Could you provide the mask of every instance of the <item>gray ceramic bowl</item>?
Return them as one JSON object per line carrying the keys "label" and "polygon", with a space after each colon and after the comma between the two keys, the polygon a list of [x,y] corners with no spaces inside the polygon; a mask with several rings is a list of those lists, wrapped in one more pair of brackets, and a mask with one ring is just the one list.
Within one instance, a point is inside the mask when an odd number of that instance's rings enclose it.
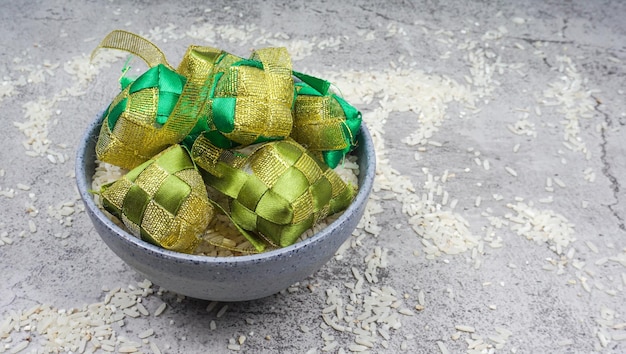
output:
{"label": "gray ceramic bowl", "polygon": [[87,212],[100,236],[109,248],[126,263],[155,284],[184,295],[201,299],[221,301],[243,301],[261,298],[276,293],[305,278],[319,269],[329,260],[344,241],[349,237],[361,218],[372,187],[375,174],[375,154],[371,137],[366,127],[362,125],[360,143],[356,151],[360,167],[359,190],[355,200],[339,218],[321,231],[306,240],[287,247],[260,254],[235,257],[212,257],[191,255],[165,250],[136,238],[116,225],[98,209],[89,191],[95,167],[95,146],[101,123],[101,116],[88,127],[77,151],[76,168],[76,176],[79,192],[85,204]]}

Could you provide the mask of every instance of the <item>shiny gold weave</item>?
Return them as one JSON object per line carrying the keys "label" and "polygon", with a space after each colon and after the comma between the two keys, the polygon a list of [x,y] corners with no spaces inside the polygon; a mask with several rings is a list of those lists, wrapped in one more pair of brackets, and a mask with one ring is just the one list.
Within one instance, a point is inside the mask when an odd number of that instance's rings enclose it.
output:
{"label": "shiny gold weave", "polygon": [[[219,160],[209,171],[218,171],[218,175],[204,174],[205,183],[232,198],[230,205],[230,216],[237,225],[271,243],[283,247],[293,244],[302,234],[320,220],[344,209],[350,204],[355,194],[355,187],[347,184],[331,169],[296,142],[290,139],[266,143],[253,152],[247,159],[236,159],[230,165]],[[253,235],[248,235],[249,239],[255,246],[259,246],[259,239],[250,239]]]}
{"label": "shiny gold weave", "polygon": [[227,67],[216,80],[213,84],[215,88],[211,97],[212,110],[211,114],[213,126],[226,138],[238,144],[245,145],[263,141],[279,139],[289,136],[293,123],[292,110],[294,95],[294,88],[291,73],[291,59],[285,48],[266,48],[255,51],[250,60],[240,60]]}
{"label": "shiny gold weave", "polygon": [[[179,70],[187,75],[187,78],[163,66],[153,67],[124,89],[113,101],[105,114],[104,121],[110,121],[110,114],[119,113],[114,111],[119,103],[125,103],[123,109],[113,126],[109,124],[103,124],[101,130],[96,149],[97,155],[100,160],[128,169],[132,169],[166,148],[183,140],[191,131],[202,114],[209,90],[207,81],[213,68],[212,63],[202,59],[216,54],[215,49],[191,46],[180,65]],[[162,125],[156,123],[157,106],[160,102],[161,86],[149,87],[133,92],[133,85],[157,68],[163,75],[172,81],[177,76],[185,83],[176,101],[171,103],[167,119]]]}
{"label": "shiny gold weave", "polygon": [[294,126],[291,137],[312,151],[337,150],[344,149],[350,145],[350,137],[345,137],[342,127],[346,118],[342,108],[339,104],[333,97],[329,96],[298,95],[294,109]]}
{"label": "shiny gold weave", "polygon": [[204,135],[200,135],[194,142],[191,151],[191,155],[193,160],[197,166],[215,176],[219,177],[223,177],[224,170],[217,168],[218,162],[225,163],[234,167],[240,167],[245,161],[247,156],[236,153],[230,150],[219,148],[212,144]]}
{"label": "shiny gold weave", "polygon": [[202,179],[186,150],[179,145],[173,145],[150,160],[135,168],[119,180],[103,188],[101,192],[104,208],[121,220],[131,233],[144,240],[166,249],[186,253],[192,253],[199,242],[199,237],[204,231],[214,215],[214,209],[208,198],[206,188]]}
{"label": "shiny gold weave", "polygon": [[[126,169],[131,169],[146,161],[166,147],[159,140],[155,140],[157,128],[155,122],[158,95],[158,91],[153,89],[142,90],[131,96],[129,92],[131,86],[127,86],[113,101],[105,113],[96,148],[96,153],[99,160],[119,166]],[[123,110],[113,127],[108,123],[110,115],[115,107],[119,106],[123,105]],[[137,141],[142,141],[141,145],[137,145]]]}

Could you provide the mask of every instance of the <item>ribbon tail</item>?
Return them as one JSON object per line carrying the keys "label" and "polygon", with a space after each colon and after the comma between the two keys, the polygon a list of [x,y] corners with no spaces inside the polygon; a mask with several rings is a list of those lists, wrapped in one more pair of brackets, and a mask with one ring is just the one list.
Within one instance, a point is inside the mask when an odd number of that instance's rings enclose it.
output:
{"label": "ribbon tail", "polygon": [[[235,227],[250,243],[255,248],[255,252],[251,252],[251,250],[241,250],[241,249],[225,247],[225,245],[208,242],[214,245],[219,247],[223,247],[231,250],[232,251],[242,252],[243,251],[249,253],[260,253],[265,251],[267,247],[267,244],[257,238],[252,234],[247,231],[238,225],[233,219],[229,212],[224,209],[221,205],[214,201],[210,200],[214,207],[221,211],[225,215],[227,216]],[[276,247],[273,243],[269,242],[269,240],[263,239],[268,242],[271,246]]]}
{"label": "ribbon tail", "polygon": [[152,67],[161,64],[172,70],[174,70],[171,65],[167,62],[165,55],[159,48],[147,39],[136,34],[121,30],[114,30],[108,34],[92,52],[91,57],[92,61],[98,50],[102,48],[122,50],[130,53],[144,60],[148,66]]}

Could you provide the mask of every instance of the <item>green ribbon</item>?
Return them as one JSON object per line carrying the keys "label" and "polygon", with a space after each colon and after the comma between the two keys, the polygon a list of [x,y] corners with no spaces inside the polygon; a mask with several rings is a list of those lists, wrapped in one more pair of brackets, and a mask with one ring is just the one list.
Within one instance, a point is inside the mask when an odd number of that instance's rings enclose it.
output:
{"label": "green ribbon", "polygon": [[156,121],[162,125],[166,122],[169,116],[177,103],[184,86],[186,82],[186,78],[168,69],[164,65],[160,64],[147,71],[131,84],[129,92],[131,95],[138,91],[149,88],[158,88],[158,97]]}

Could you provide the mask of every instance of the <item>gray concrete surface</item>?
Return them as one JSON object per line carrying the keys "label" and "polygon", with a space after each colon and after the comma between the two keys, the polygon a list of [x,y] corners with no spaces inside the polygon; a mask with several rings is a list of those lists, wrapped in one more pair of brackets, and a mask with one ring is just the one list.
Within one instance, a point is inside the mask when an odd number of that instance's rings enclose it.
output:
{"label": "gray concrete surface", "polygon": [[[89,66],[85,58],[109,30],[121,28],[150,36],[176,65],[189,44],[207,44],[247,56],[251,48],[282,44],[293,50],[295,68],[334,79],[346,97],[363,111],[366,122],[377,132],[381,162],[377,198],[384,211],[375,215],[379,236],[360,230],[340,256],[309,278],[285,292],[257,301],[227,304],[228,310],[218,318],[222,303],[207,311],[208,302],[181,298],[167,291],[141,300],[151,314],[113,324],[115,335],[142,343],[141,351],[150,352],[149,340],[166,353],[226,353],[229,340],[247,336],[239,350],[250,353],[315,353],[336,342],[333,352],[357,350],[358,334],[326,327],[322,315],[328,306],[326,289],[338,288],[343,309],[353,308],[355,318],[367,311],[362,300],[381,287],[397,293],[394,313],[402,326],[375,340],[370,352],[438,353],[444,345],[450,352],[587,353],[626,353],[625,297],[626,267],[625,122],[626,3],[618,1],[480,1],[458,2],[420,1],[363,2],[95,1],[49,1],[3,2],[0,6],[0,169],[1,237],[0,256],[0,324],[40,303],[61,311],[104,301],[109,289],[136,284],[144,280],[113,255],[97,237],[86,215],[80,211],[72,175],[75,146],[87,124],[114,97],[124,60]],[[443,235],[472,235],[474,241],[458,254],[429,256],[422,240],[433,239],[432,229],[418,234],[410,227],[410,220],[427,223],[447,215],[454,221]],[[45,345],[46,337],[21,326],[0,340],[0,353],[31,337],[26,353]],[[363,290],[352,303],[347,284],[366,273],[377,275],[377,282],[364,281]],[[442,213],[417,202],[428,192],[429,173],[442,188],[440,196],[434,187],[432,205],[441,204]],[[389,253],[386,267],[367,268],[366,262],[378,246]],[[406,138],[429,127],[434,133],[420,144],[407,145]],[[330,308],[327,316],[346,327],[359,328],[360,321],[342,322]],[[56,207],[76,202],[75,213],[60,216]],[[534,214],[518,214],[512,207],[523,202]],[[156,332],[144,342],[137,336],[149,327]],[[159,317],[153,314],[162,301],[169,305]],[[405,211],[410,204],[417,208],[412,219]],[[418,310],[420,291],[424,296],[423,309]],[[26,138],[33,132],[43,138]],[[76,70],[87,73],[82,80]]]}

